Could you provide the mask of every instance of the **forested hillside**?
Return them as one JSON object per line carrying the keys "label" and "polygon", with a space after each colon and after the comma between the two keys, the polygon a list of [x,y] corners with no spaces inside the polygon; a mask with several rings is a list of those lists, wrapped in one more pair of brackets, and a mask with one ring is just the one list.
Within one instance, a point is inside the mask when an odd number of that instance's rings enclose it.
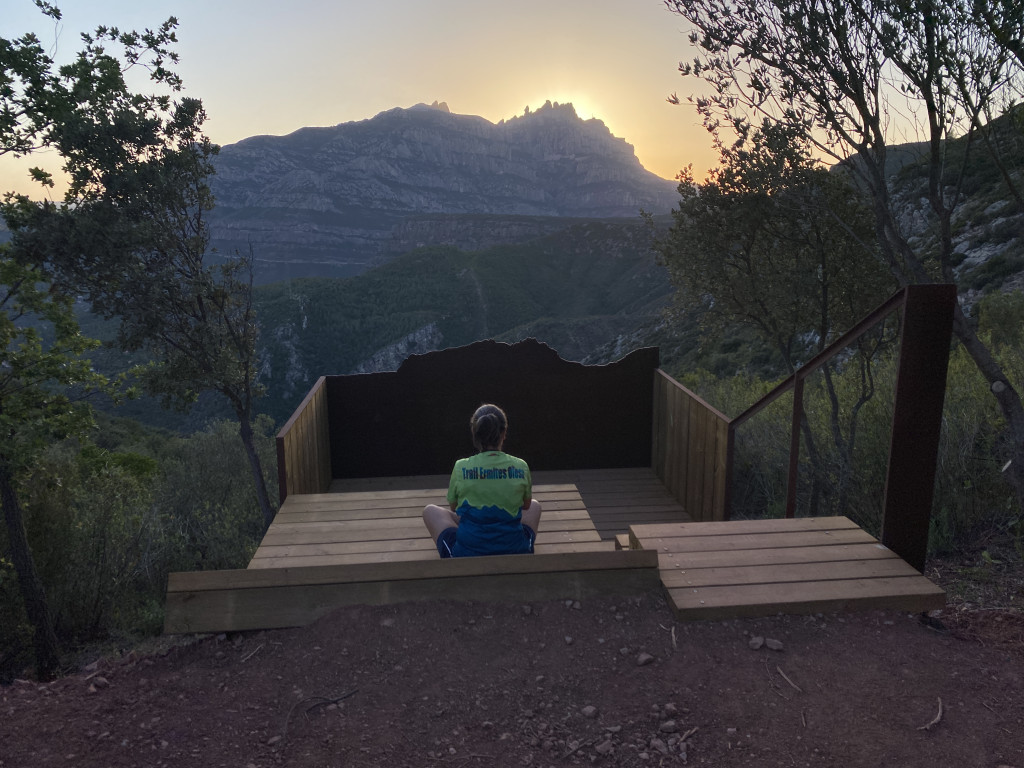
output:
{"label": "forested hillside", "polygon": [[261,328],[262,381],[269,387],[265,410],[277,419],[287,416],[319,375],[394,369],[406,355],[466,344],[485,337],[511,341],[533,336],[554,347],[565,359],[586,360],[643,324],[658,318],[672,288],[650,249],[650,232],[639,219],[632,223],[594,221],[527,244],[502,246],[472,253],[442,247],[418,250],[355,278],[298,280],[262,287],[256,292]]}

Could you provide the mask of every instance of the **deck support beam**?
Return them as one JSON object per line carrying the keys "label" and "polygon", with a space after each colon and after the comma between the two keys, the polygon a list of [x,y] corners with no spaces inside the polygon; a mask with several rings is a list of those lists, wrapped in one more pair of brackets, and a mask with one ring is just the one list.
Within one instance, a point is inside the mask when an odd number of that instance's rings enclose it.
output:
{"label": "deck support beam", "polygon": [[954,310],[957,294],[954,285],[914,285],[906,288],[891,438],[885,489],[881,541],[919,571],[923,571],[925,564],[939,442]]}

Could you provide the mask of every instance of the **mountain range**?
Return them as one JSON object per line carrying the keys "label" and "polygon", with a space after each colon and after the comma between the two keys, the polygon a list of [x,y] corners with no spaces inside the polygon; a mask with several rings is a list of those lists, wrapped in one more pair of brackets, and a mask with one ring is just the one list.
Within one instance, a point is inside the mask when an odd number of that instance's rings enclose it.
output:
{"label": "mountain range", "polygon": [[212,185],[217,204],[210,217],[213,246],[223,252],[245,251],[252,245],[257,264],[257,282],[265,283],[291,277],[355,275],[418,246],[448,245],[470,250],[536,239],[588,219],[636,218],[641,210],[666,214],[677,201],[676,183],[644,170],[629,143],[613,135],[600,119],[581,120],[572,105],[547,102],[542,108],[495,124],[481,117],[453,114],[443,102],[385,111],[370,119],[327,127],[303,128],[286,136],[256,136],[221,148]]}

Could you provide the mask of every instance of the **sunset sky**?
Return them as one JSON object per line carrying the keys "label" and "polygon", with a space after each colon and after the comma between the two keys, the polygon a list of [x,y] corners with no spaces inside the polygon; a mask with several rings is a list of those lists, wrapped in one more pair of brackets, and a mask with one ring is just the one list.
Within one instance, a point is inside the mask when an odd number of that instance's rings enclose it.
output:
{"label": "sunset sky", "polygon": [[[602,119],[612,133],[631,143],[644,167],[668,179],[691,162],[699,175],[716,163],[711,143],[692,106],[667,104],[667,94],[690,95],[698,85],[676,73],[678,60],[690,58],[683,19],[668,12],[659,0],[396,0],[389,2],[302,0],[69,0],[58,2],[65,16],[57,29],[43,18],[30,0],[3,0],[0,35],[9,38],[33,30],[49,48],[55,41],[58,61],[79,49],[79,33],[101,24],[138,29],[157,26],[170,15],[177,16],[181,73],[189,95],[202,99],[209,114],[207,132],[214,141],[225,145],[256,134],[285,134],[305,126],[322,126],[370,118],[384,109],[445,100],[454,113],[479,115],[494,122],[537,108],[547,100],[573,103],[581,117]],[[21,188],[23,172],[9,163],[0,163],[0,191]]]}

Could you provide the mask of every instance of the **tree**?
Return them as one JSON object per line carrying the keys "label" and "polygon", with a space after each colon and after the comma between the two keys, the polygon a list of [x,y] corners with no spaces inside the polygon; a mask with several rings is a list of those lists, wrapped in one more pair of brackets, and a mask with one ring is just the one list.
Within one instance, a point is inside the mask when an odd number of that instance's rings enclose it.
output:
{"label": "tree", "polygon": [[[703,306],[706,320],[714,329],[737,323],[752,328],[764,342],[775,349],[790,373],[827,346],[893,291],[894,282],[877,260],[870,209],[844,173],[831,173],[813,160],[801,132],[783,124],[766,121],[754,131],[746,127],[733,145],[720,145],[721,163],[703,184],[697,186],[689,169],[680,176],[681,205],[673,212],[673,225],[657,246],[684,307]],[[835,491],[835,513],[844,514],[852,467],[859,411],[874,395],[872,360],[889,340],[882,325],[875,333],[858,340],[853,359],[842,364],[859,368],[859,394],[850,408],[841,408],[834,380],[837,361],[823,367],[823,379],[829,404],[830,434],[838,461],[833,482],[825,483],[825,461],[804,412],[800,421],[804,440],[813,469],[810,506],[817,513],[822,492]]]}
{"label": "tree", "polygon": [[[252,253],[246,258],[236,257],[218,265],[203,266],[202,258],[182,262],[182,278],[156,297],[144,316],[155,320],[152,326],[142,323],[124,323],[126,348],[145,345],[164,364],[146,371],[143,384],[150,393],[161,395],[169,404],[188,405],[201,391],[215,391],[228,400],[239,424],[239,435],[244,446],[265,529],[272,523],[275,511],[269,497],[260,458],[254,440],[255,402],[264,390],[256,381],[258,329],[252,299]],[[202,245],[204,252],[209,236],[203,236]]]}
{"label": "tree", "polygon": [[[0,248],[0,495],[11,554],[29,621],[34,627],[37,674],[44,679],[54,674],[59,664],[59,649],[43,585],[38,575],[25,530],[24,517],[18,489],[18,479],[50,441],[84,433],[92,423],[90,407],[80,399],[82,392],[99,389],[110,391],[105,379],[81,356],[99,344],[80,335],[70,297],[48,290],[39,270],[15,262],[5,246]],[[41,320],[52,330],[52,340],[46,341],[37,326]]]}
{"label": "tree", "polygon": [[[1021,93],[1024,72],[1017,48],[1024,10],[1020,3],[919,0],[897,3],[859,0],[665,0],[668,9],[686,18],[695,27],[689,38],[697,52],[693,61],[679,65],[682,75],[699,77],[712,86],[712,94],[695,102],[709,129],[716,132],[724,125],[742,130],[758,115],[800,129],[822,153],[843,163],[872,198],[876,233],[883,262],[900,284],[954,282],[953,220],[962,198],[961,183],[977,151],[999,152],[999,142],[987,141],[985,148],[975,146],[994,115]],[[1009,477],[1019,500],[1024,505],[1024,411],[1019,394],[962,309],[957,306],[953,330],[989,385],[1006,422],[1006,451],[1011,459]],[[893,194],[891,143],[898,137],[920,139],[921,161],[926,169],[926,232],[909,232],[903,216],[911,207]],[[960,136],[966,149],[957,156],[949,153],[950,139]]]}
{"label": "tree", "polygon": [[[71,183],[61,202],[35,201],[24,195],[8,195],[1,211],[13,233],[12,246],[20,259],[41,266],[62,290],[84,293],[94,312],[120,321],[118,341],[126,351],[147,350],[160,364],[144,374],[145,389],[171,403],[187,405],[204,389],[226,396],[239,420],[239,433],[251,462],[258,503],[266,526],[274,517],[250,424],[257,396],[256,324],[251,299],[251,256],[227,258],[210,265],[208,225],[204,216],[214,205],[207,181],[213,171],[212,159],[219,149],[201,132],[206,116],[200,100],[170,97],[181,89],[181,80],[164,65],[178,60],[170,47],[175,41],[173,17],[157,30],[137,33],[102,27],[83,37],[84,46],[72,63],[57,69],[33,35],[3,45],[4,80],[0,84],[0,134],[9,150],[22,155],[44,146],[58,151]],[[146,95],[133,92],[125,81],[127,70],[145,66],[163,94]],[[32,173],[43,185],[53,185],[48,175],[35,169]],[[59,11],[40,5],[47,14],[59,19]]]}

